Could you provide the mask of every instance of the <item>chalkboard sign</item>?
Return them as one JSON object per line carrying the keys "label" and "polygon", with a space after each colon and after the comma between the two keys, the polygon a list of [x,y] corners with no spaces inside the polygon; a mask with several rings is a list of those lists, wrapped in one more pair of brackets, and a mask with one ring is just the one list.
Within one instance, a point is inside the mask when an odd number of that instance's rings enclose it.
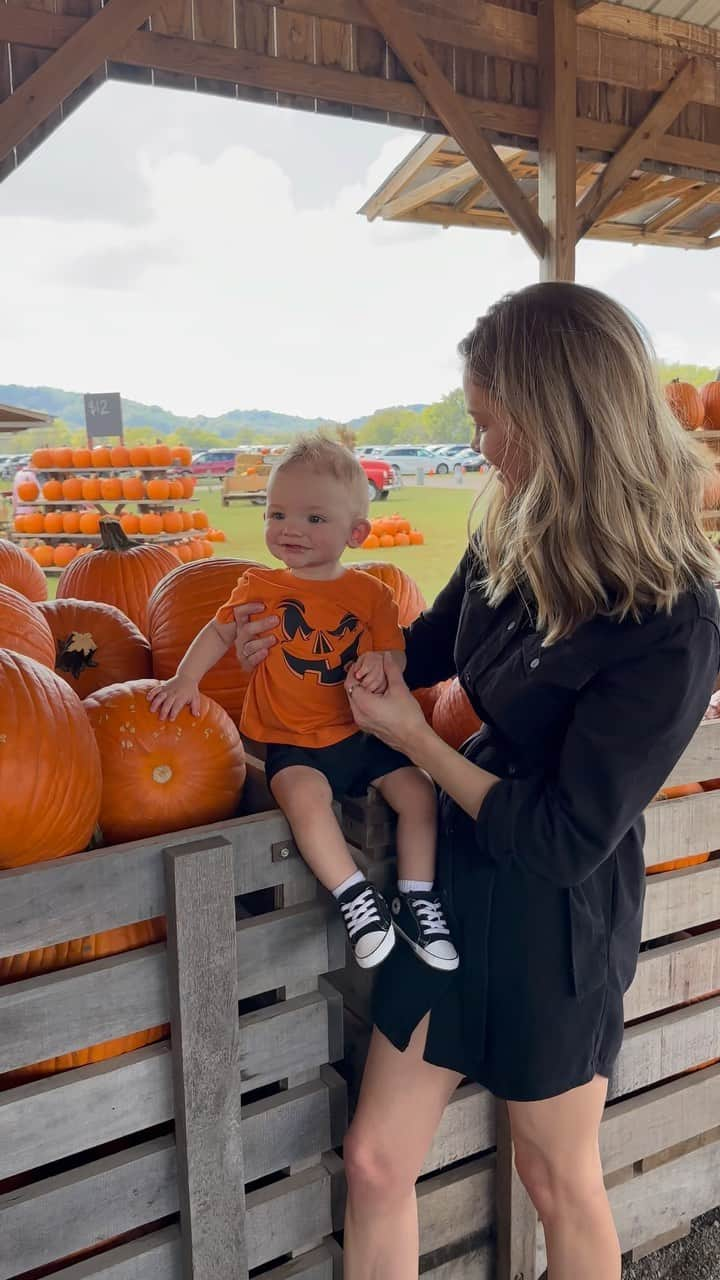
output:
{"label": "chalkboard sign", "polygon": [[85,419],[89,439],[98,439],[106,437],[119,437],[122,442],[123,436],[123,428],[121,398],[119,393],[88,394],[84,396]]}

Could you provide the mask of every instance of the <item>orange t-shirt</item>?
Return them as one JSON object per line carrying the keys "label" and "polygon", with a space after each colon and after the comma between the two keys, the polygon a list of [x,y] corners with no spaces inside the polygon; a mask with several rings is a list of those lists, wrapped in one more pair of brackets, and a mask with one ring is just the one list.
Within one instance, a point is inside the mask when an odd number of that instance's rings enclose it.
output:
{"label": "orange t-shirt", "polygon": [[245,735],[256,740],[317,748],[335,744],[357,731],[344,687],[347,669],[363,652],[405,649],[396,605],[389,589],[369,574],[348,568],[340,578],[322,581],[299,578],[288,570],[259,568],[245,571],[227,603],[215,615],[221,624],[233,621],[233,607],[251,601],[260,602],[281,621],[273,633],[277,641],[262,664],[253,670],[246,696],[240,726]]}

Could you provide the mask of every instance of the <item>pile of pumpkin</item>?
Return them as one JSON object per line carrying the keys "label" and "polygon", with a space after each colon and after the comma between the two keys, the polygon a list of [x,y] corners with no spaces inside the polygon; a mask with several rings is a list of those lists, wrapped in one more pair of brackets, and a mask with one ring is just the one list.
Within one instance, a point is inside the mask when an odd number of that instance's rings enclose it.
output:
{"label": "pile of pumpkin", "polygon": [[363,549],[372,549],[423,545],[425,541],[424,536],[420,531],[413,529],[409,521],[396,513],[392,516],[375,518],[371,520],[371,532],[362,544]]}
{"label": "pile of pumpkin", "polygon": [[41,495],[46,502],[71,502],[123,501],[162,502],[192,498],[195,488],[195,477],[188,475],[165,477],[153,477],[145,481],[140,473],[132,473],[126,476],[85,476],[81,474],[67,476],[62,480],[52,478],[44,482],[41,488],[36,482],[29,480],[18,485],[17,497],[21,502],[34,503]]}
{"label": "pile of pumpkin", "polygon": [[[164,548],[177,560],[183,563],[211,557],[214,553],[214,543],[227,540],[224,531],[209,527],[208,517],[202,512],[168,512],[161,516],[155,513],[124,513],[118,516],[117,524],[123,536],[168,533],[181,533],[188,530],[203,531],[204,537],[181,538],[177,541],[167,543]],[[112,549],[107,537],[107,525],[102,511],[89,510],[80,512],[50,513],[44,516],[34,514],[15,517],[15,529],[27,536],[39,531],[38,522],[42,522],[44,534],[81,534],[99,535],[102,550]],[[58,567],[64,569],[77,559],[95,551],[95,546],[61,542],[51,545],[44,542],[29,545],[27,550],[40,568]]]}
{"label": "pile of pumpkin", "polygon": [[189,467],[192,461],[192,452],[189,446],[156,444],[151,446],[140,445],[129,447],[122,445],[75,449],[67,447],[53,448],[38,448],[31,454],[30,467],[38,471],[49,471],[79,469],[122,469],[130,467],[167,467],[173,465]]}
{"label": "pile of pumpkin", "polygon": [[681,425],[687,430],[720,430],[720,381],[711,381],[698,390],[695,386],[679,379],[674,379],[663,388],[666,400]]}

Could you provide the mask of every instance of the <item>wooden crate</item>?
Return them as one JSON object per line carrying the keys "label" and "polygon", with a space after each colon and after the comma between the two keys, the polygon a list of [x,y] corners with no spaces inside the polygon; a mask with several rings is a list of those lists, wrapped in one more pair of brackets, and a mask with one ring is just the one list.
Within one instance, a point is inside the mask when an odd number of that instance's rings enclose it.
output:
{"label": "wooden crate", "polygon": [[[635,980],[626,997],[626,1038],[611,1084],[601,1135],[603,1162],[623,1249],[636,1257],[687,1232],[693,1218],[720,1203],[720,1093],[720,1022],[720,855],[703,865],[648,876],[642,951]],[[544,1243],[532,1207],[514,1172],[505,1106],[495,1107],[485,1091],[465,1084],[450,1104],[436,1142],[436,1153],[419,1184],[420,1218],[424,1268],[441,1266],[437,1274],[452,1280],[541,1276],[545,1268]],[[646,861],[648,865],[720,848],[720,791],[653,803],[646,812]],[[343,807],[343,825],[359,864],[381,888],[392,882],[394,822],[378,795],[371,793],[367,801],[348,800]],[[372,975],[350,964],[329,978],[345,1001],[346,1050],[344,1066],[352,1102],[356,1092],[367,1044]],[[672,785],[720,777],[720,722],[704,722],[668,781]],[[448,1215],[445,1226],[430,1215],[436,1185]],[[454,1146],[455,1115],[461,1115],[462,1150]],[[477,1199],[469,1210],[463,1196],[473,1182]],[[440,1248],[446,1256],[439,1263],[430,1250]],[[450,1184],[442,1166],[453,1162]],[[489,1235],[492,1228],[497,1242],[497,1256]]]}
{"label": "wooden crate", "polygon": [[[335,912],[316,894],[316,882],[291,846],[287,823],[276,810],[0,874],[0,955],[5,956],[166,913],[169,942],[0,987],[0,1072],[172,1020],[172,1040],[0,1093],[0,1277],[5,1280],[42,1267],[66,1280],[171,1280],[188,1273],[190,1253],[195,1277],[247,1276],[247,1268],[271,1269],[273,1280],[333,1280],[339,1257],[332,1235],[332,1175],[322,1155],[342,1141],[346,1120],[345,1084],[329,1065],[342,1056],[341,997],[323,985],[322,975],[342,962],[345,934]],[[60,1261],[106,1244],[115,1241],[106,1251],[57,1271]],[[246,796],[256,799],[264,790],[251,771]]]}

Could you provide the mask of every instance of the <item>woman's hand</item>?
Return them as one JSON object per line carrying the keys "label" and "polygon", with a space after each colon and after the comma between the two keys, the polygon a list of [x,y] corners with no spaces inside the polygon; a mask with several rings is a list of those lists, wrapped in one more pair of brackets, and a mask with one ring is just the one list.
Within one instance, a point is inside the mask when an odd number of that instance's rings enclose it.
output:
{"label": "woman's hand", "polygon": [[237,635],[235,643],[236,654],[243,671],[250,672],[264,661],[270,648],[277,643],[275,635],[266,634],[279,624],[279,618],[274,615],[267,615],[256,621],[252,621],[253,614],[262,613],[265,607],[262,603],[248,602],[238,606],[233,610],[237,627]]}
{"label": "woman's hand", "polygon": [[413,745],[427,728],[422,711],[407,687],[395,661],[391,655],[385,653],[383,657],[385,678],[387,683],[385,692],[380,694],[370,693],[359,684],[352,667],[346,681],[346,689],[354,719],[359,728],[376,736],[394,748],[412,756]]}

